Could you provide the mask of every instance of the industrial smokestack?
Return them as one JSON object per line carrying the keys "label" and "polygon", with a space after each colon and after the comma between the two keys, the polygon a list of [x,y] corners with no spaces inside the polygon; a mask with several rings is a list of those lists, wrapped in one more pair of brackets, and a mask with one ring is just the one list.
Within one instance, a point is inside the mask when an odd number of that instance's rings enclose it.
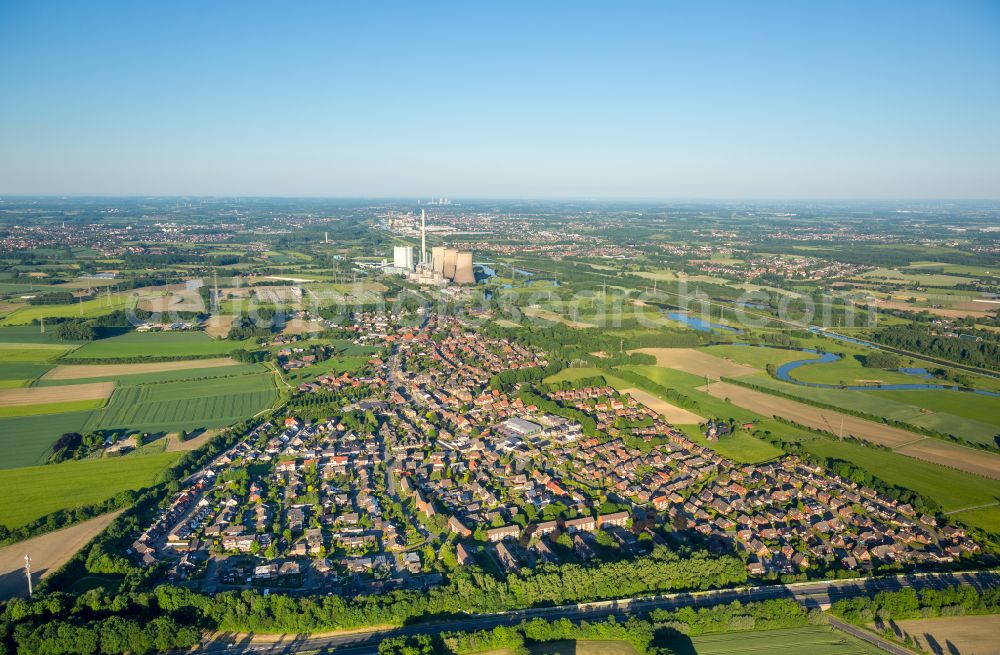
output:
{"label": "industrial smokestack", "polygon": [[426,243],[426,221],[425,210],[421,209],[421,243],[420,262],[421,266],[426,266],[427,262]]}
{"label": "industrial smokestack", "polygon": [[456,264],[456,268],[454,280],[457,284],[475,284],[475,277],[473,267],[473,257],[472,252],[466,251],[461,251],[457,253]]}

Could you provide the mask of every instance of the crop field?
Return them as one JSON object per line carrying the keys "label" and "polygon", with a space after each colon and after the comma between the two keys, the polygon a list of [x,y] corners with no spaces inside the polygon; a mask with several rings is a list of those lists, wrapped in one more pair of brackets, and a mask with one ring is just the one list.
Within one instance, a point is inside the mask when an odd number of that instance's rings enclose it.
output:
{"label": "crop field", "polygon": [[678,637],[663,644],[674,652],[692,655],[733,655],[751,653],[759,653],[763,655],[800,655],[805,652],[811,655],[877,655],[883,652],[855,638],[828,626],[812,626],[807,627],[776,630],[745,632],[734,632],[690,637]]}
{"label": "crop field", "polygon": [[155,484],[162,472],[180,457],[179,452],[142,456],[129,456],[67,462],[42,466],[32,466],[0,471],[0,523],[9,527],[18,527],[57,510],[102,502],[122,491],[137,489]]}
{"label": "crop field", "polygon": [[893,282],[911,284],[917,286],[951,287],[957,284],[969,282],[969,278],[963,276],[938,273],[911,273],[903,272],[897,269],[879,268],[862,274],[860,278],[869,281],[887,280]]}
{"label": "crop field", "polygon": [[0,452],[4,453],[0,461],[0,469],[28,466],[44,463],[51,451],[51,446],[59,436],[67,432],[80,431],[91,416],[91,412],[86,411],[4,418],[0,418]]}
{"label": "crop field", "polygon": [[636,655],[636,650],[629,642],[618,640],[578,640],[574,641],[562,640],[532,644],[529,648],[530,655]]}
{"label": "crop field", "polygon": [[24,307],[13,312],[0,320],[0,326],[15,325],[26,325],[39,318],[63,317],[70,318],[78,317],[91,318],[108,314],[117,309],[124,309],[129,303],[129,294],[119,293],[111,295],[110,300],[106,297],[95,298],[87,301],[53,305],[34,305]]}
{"label": "crop field", "polygon": [[851,436],[892,448],[903,454],[944,464],[965,471],[993,478],[1000,478],[1000,457],[991,453],[966,448],[952,443],[924,437],[915,433],[834,411],[818,408],[795,401],[774,396],[725,382],[711,384],[711,394],[766,416],[779,416],[814,429]]}
{"label": "crop field", "polygon": [[705,421],[704,417],[698,416],[692,412],[669,403],[653,394],[637,388],[626,388],[621,391],[630,395],[639,402],[663,416],[665,420],[674,425],[691,424],[696,425]]}
{"label": "crop field", "polygon": [[12,344],[21,344],[30,343],[66,345],[68,343],[81,343],[79,342],[68,342],[60,341],[56,336],[55,331],[50,325],[44,333],[41,326],[33,325],[24,325],[22,326],[16,326],[0,327],[0,342],[9,346]]}
{"label": "crop field", "polygon": [[[726,402],[724,398],[717,397],[713,394],[705,393],[702,389],[705,385],[705,378],[701,376],[675,369],[652,365],[636,365],[623,367],[648,378],[652,381],[668,388],[672,388],[698,402],[701,414],[708,414],[707,418],[733,418],[740,422],[751,421],[769,417],[770,414],[761,415],[751,410]],[[714,388],[718,383],[710,385]]]}
{"label": "crop field", "polygon": [[739,377],[758,373],[756,368],[724,359],[702,351],[690,348],[644,348],[636,351],[652,355],[656,358],[657,366],[674,369],[701,376],[708,376],[715,380],[721,377]]}
{"label": "crop field", "polygon": [[1000,655],[1000,614],[901,620],[893,622],[892,628],[901,642],[908,633],[918,648],[925,652],[970,653],[978,655]]}
{"label": "crop field", "polygon": [[763,373],[746,380],[755,384],[798,397],[851,410],[859,411],[940,431],[983,443],[993,443],[995,435],[1000,434],[1000,399],[988,396],[952,391],[919,390],[913,391],[899,391],[879,390],[867,391],[805,387],[776,380]]}
{"label": "crop field", "polygon": [[30,362],[20,362],[0,361],[0,388],[17,387],[24,386],[43,375],[53,367],[49,364],[38,363]]}
{"label": "crop field", "polygon": [[246,375],[206,380],[195,380],[124,386],[117,389],[104,409],[94,413],[86,425],[86,430],[107,429],[120,429],[132,431],[167,432],[184,429],[220,427],[251,416],[272,403],[277,398],[272,375],[264,372]]}
{"label": "crop field", "polygon": [[0,408],[18,405],[25,405],[70,402],[82,400],[104,400],[110,396],[115,386],[110,382],[99,382],[99,383],[45,387],[36,387],[0,390]]}
{"label": "crop field", "polygon": [[152,332],[144,333],[132,332],[123,335],[90,342],[65,357],[66,361],[93,359],[145,357],[173,357],[177,358],[213,355],[224,356],[237,349],[245,346],[244,342],[215,340],[202,332]]}
{"label": "crop field", "polygon": [[[89,383],[99,381],[114,381],[120,386],[132,386],[140,384],[167,382],[174,382],[184,380],[198,380],[229,377],[261,372],[267,369],[260,364],[253,363],[203,368],[191,367],[147,373],[134,373],[85,378],[54,380],[43,376],[35,382],[35,386],[41,387],[54,386],[64,386]],[[191,364],[199,362],[212,360],[181,360],[177,362],[163,362],[172,364],[176,363]],[[81,365],[82,368],[91,368],[91,365]],[[98,366],[105,365],[92,365],[97,373]]]}
{"label": "crop field", "polygon": [[46,533],[28,540],[0,548],[0,600],[6,600],[13,597],[27,595],[23,573],[25,552],[30,552],[32,561],[32,570],[36,578],[42,578],[60,568],[74,555],[109,525],[121,512],[111,512],[57,531]]}
{"label": "crop field", "polygon": [[86,399],[62,402],[28,404],[4,406],[0,404],[0,417],[8,417],[31,416],[95,410],[104,406],[105,399]]}
{"label": "crop field", "polygon": [[48,372],[45,376],[45,380],[71,380],[102,377],[115,377],[119,376],[179,370],[213,368],[240,364],[231,358],[214,358],[212,359],[203,359],[127,364],[60,365]]}
{"label": "crop field", "polygon": [[39,343],[0,343],[0,363],[10,362],[42,363],[51,361],[59,357],[69,350],[71,346],[63,345]]}

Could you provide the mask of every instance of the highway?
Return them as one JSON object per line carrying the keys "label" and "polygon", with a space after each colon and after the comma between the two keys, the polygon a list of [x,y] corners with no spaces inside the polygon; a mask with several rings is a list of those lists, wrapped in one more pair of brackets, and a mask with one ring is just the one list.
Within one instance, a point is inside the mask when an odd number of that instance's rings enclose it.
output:
{"label": "highway", "polygon": [[[883,578],[863,578],[748,587],[713,591],[668,594],[646,597],[537,608],[526,610],[458,617],[409,625],[400,628],[365,630],[331,636],[290,635],[272,643],[254,642],[246,634],[239,637],[221,637],[203,643],[190,652],[202,655],[288,655],[298,653],[336,653],[340,655],[365,655],[377,653],[378,642],[387,637],[422,633],[435,634],[446,631],[487,629],[500,625],[514,625],[526,619],[536,618],[555,619],[602,619],[613,615],[619,617],[644,613],[654,609],[675,609],[686,606],[701,607],[727,603],[737,600],[743,602],[782,598],[794,599],[807,607],[827,607],[836,600],[909,587],[917,589],[939,588],[960,584],[981,588],[1000,584],[1000,571],[981,571],[938,574],[914,574]],[[861,631],[865,640],[874,643],[868,633]],[[908,652],[894,647],[888,652],[903,653]]]}

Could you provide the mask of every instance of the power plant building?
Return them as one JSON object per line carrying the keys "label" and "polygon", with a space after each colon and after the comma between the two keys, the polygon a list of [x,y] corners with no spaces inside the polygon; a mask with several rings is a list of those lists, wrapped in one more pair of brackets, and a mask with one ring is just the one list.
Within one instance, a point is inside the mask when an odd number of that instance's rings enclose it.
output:
{"label": "power plant building", "polygon": [[399,272],[412,272],[414,269],[414,250],[412,246],[394,246],[393,253],[393,267]]}
{"label": "power plant building", "polygon": [[432,271],[443,276],[444,274],[444,270],[445,246],[434,246],[432,249]]}
{"label": "power plant building", "polygon": [[468,251],[457,251],[455,275],[454,276],[454,282],[461,285],[466,284],[475,284],[476,280],[473,268],[473,262],[472,253]]}
{"label": "power plant building", "polygon": [[452,280],[455,278],[458,250],[454,248],[446,248],[444,252],[444,267],[443,274],[445,278]]}

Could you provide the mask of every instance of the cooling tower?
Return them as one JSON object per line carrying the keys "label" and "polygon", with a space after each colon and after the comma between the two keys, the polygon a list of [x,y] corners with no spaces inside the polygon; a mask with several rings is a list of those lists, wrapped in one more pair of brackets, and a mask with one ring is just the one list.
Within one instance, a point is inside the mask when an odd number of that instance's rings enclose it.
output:
{"label": "cooling tower", "polygon": [[457,252],[456,269],[454,281],[458,284],[475,284],[475,276],[473,268],[473,262],[472,251]]}
{"label": "cooling tower", "polygon": [[432,249],[432,271],[443,275],[444,269],[445,247],[441,246],[434,246]]}
{"label": "cooling tower", "polygon": [[450,280],[453,280],[455,276],[457,257],[458,251],[454,248],[446,248],[444,252],[444,268],[443,273],[444,277]]}

